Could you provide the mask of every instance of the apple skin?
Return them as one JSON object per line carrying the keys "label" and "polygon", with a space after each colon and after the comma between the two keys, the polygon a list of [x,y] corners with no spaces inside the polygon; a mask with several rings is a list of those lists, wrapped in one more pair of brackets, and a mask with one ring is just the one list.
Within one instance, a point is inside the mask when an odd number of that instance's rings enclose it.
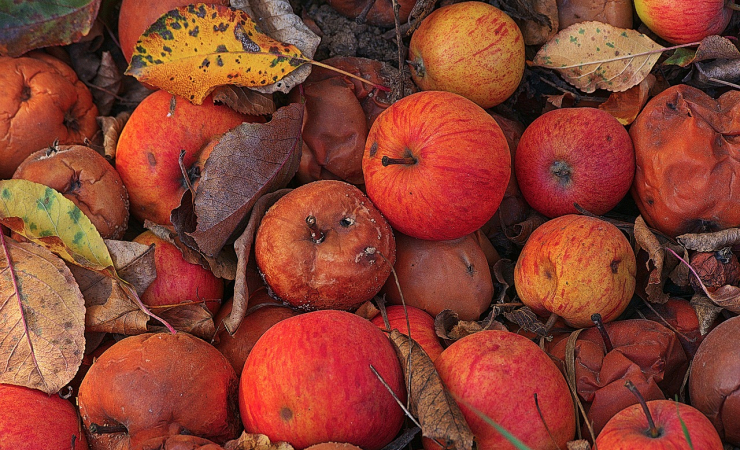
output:
{"label": "apple skin", "polygon": [[404,416],[401,409],[369,366],[373,366],[399,399],[405,401],[403,373],[394,348],[383,332],[369,321],[349,312],[333,310],[322,310],[306,313],[280,321],[262,335],[247,358],[240,380],[239,403],[242,421],[247,432],[266,434],[272,442],[287,441],[298,450],[323,442],[344,442],[358,446],[365,450],[379,450],[393,440],[403,424]]}
{"label": "apple skin", "polygon": [[728,5],[729,0],[634,0],[635,9],[641,21],[658,36],[673,44],[682,44],[700,41],[708,36],[721,34],[730,21],[733,11]]}
{"label": "apple skin", "polygon": [[466,1],[437,8],[423,20],[412,36],[409,45],[409,57],[412,80],[424,91],[436,90],[452,92],[464,96],[484,108],[490,108],[503,102],[515,92],[524,74],[525,62],[525,44],[521,31],[513,19],[501,10],[487,3],[479,1]]}
{"label": "apple skin", "polygon": [[175,245],[160,238],[152,232],[148,230],[135,237],[132,241],[145,245],[155,245],[154,253],[155,265],[157,276],[141,296],[142,303],[151,307],[192,303],[204,302],[213,315],[219,310],[224,294],[224,280],[215,276],[211,271],[197,264],[192,264],[185,260],[180,250]]}
{"label": "apple skin", "polygon": [[[656,427],[660,430],[660,435],[654,438],[649,435],[649,426],[644,410],[640,404],[634,404],[622,410],[610,419],[599,434],[595,442],[596,446],[599,450],[688,450],[692,449],[713,450],[723,450],[723,444],[712,424],[699,410],[689,405],[670,400],[653,400],[646,402]],[[690,447],[685,437],[681,421],[685,424],[694,447]]]}
{"label": "apple skin", "polygon": [[75,406],[68,400],[63,399],[56,394],[48,395],[41,391],[21,386],[5,384],[0,384],[0,448],[19,450],[88,450],[88,443],[80,424]]}
{"label": "apple skin", "polygon": [[[506,139],[500,127],[488,113],[470,100],[453,93],[438,91],[425,91],[410,95],[394,103],[377,117],[369,132],[362,163],[367,194],[394,229],[413,237],[431,240],[447,240],[456,239],[476,231],[492,217],[502,201],[511,173],[511,157]],[[389,159],[406,159],[404,164],[382,164]]]}
{"label": "apple skin", "polygon": [[592,327],[591,314],[600,313],[605,323],[614,320],[625,310],[633,295],[636,283],[636,258],[628,241],[618,228],[610,223],[594,217],[578,215],[564,215],[546,222],[534,230],[524,246],[515,266],[514,277],[517,293],[523,303],[539,315],[544,316],[555,313],[564,319],[568,325],[577,328]]}
{"label": "apple skin", "polygon": [[602,215],[614,208],[629,192],[635,173],[635,152],[629,133],[612,115],[596,108],[583,107],[557,109],[542,114],[526,128],[517,146],[514,165],[517,180],[524,198],[531,207],[550,218],[577,213],[574,202],[595,215]]}
{"label": "apple skin", "polygon": [[200,170],[193,167],[203,149],[213,137],[223,134],[244,122],[255,122],[261,119],[239,113],[223,105],[215,105],[210,97],[206,98],[202,105],[195,105],[184,99],[160,90],[149,95],[135,109],[121,132],[116,151],[116,167],[129,193],[132,216],[141,221],[148,219],[158,224],[171,225],[170,218],[171,211],[180,205],[182,195],[187,187],[179,163],[180,150],[185,150],[184,165],[188,171],[192,173],[191,180],[195,181]]}
{"label": "apple skin", "polygon": [[[386,307],[386,316],[390,326],[390,330],[397,329],[401,334],[409,335],[409,326],[411,331],[410,336],[414,341],[420,345],[430,358],[434,362],[442,352],[444,350],[436,333],[434,318],[422,309],[407,305],[405,309],[402,305],[390,305]],[[378,314],[370,321],[385,331],[386,327],[382,315]]]}
{"label": "apple skin", "polygon": [[[566,442],[574,438],[576,424],[573,403],[566,381],[557,367],[545,352],[527,338],[511,332],[495,330],[486,330],[469,335],[455,342],[445,349],[434,364],[446,387],[455,395],[475,407],[533,449],[553,449],[566,447]],[[473,433],[479,450],[503,450],[516,449],[505,438],[462,403],[458,402],[465,418]],[[551,439],[535,406],[534,393],[536,393],[543,417],[555,440]],[[436,444],[425,442],[425,450],[439,448]]]}

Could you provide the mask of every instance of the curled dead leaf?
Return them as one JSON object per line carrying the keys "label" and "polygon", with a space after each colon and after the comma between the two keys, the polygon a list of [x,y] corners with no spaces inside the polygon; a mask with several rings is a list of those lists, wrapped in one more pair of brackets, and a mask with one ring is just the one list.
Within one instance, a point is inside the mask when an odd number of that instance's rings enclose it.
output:
{"label": "curled dead leaf", "polygon": [[244,431],[239,438],[227,442],[223,447],[227,450],[294,450],[290,444],[282,441],[273,443],[266,435],[260,434],[251,434]]}
{"label": "curled dead leaf", "polygon": [[708,252],[717,251],[725,247],[732,246],[740,244],[740,228],[731,228],[720,231],[705,233],[691,233],[678,236],[676,240],[688,250],[692,250],[702,252]]}
{"label": "curled dead leaf", "polygon": [[486,318],[480,321],[466,321],[460,320],[457,313],[448,309],[441,311],[435,318],[434,324],[437,336],[449,343],[456,341],[466,336],[480,331],[489,330],[496,330],[509,331],[501,322],[494,320],[502,312],[503,308],[498,305],[494,305]]}
{"label": "curled dead leaf", "polygon": [[212,94],[213,101],[223,103],[227,105],[232,109],[243,114],[256,115],[268,115],[274,113],[276,109],[275,104],[271,95],[265,94],[243,87],[228,85],[216,87]]}
{"label": "curled dead leaf", "polygon": [[115,117],[107,116],[101,116],[97,118],[97,120],[103,134],[103,139],[104,155],[110,159],[115,159],[117,143],[121,132],[125,124],[130,116],[130,112],[120,112]]}
{"label": "curled dead leaf", "polygon": [[[216,330],[213,316],[204,303],[200,302],[199,303],[183,304],[164,306],[150,307],[151,310],[177,330],[187,332],[203,339],[209,341],[214,337]],[[149,331],[154,332],[162,332],[167,331],[165,327],[155,324],[149,327]]]}
{"label": "curled dead leaf", "polygon": [[100,115],[105,116],[109,114],[121,88],[123,77],[118,68],[110,52],[104,51],[102,54],[100,65],[96,74],[92,81],[92,87],[91,92]]}
{"label": "curled dead leaf", "polygon": [[606,101],[597,107],[607,112],[617,119],[623,125],[628,125],[632,123],[645,105],[650,95],[650,91],[654,85],[656,80],[654,75],[648,74],[639,84],[623,92],[613,92]]}
{"label": "curled dead leaf", "polygon": [[696,312],[699,323],[699,330],[701,335],[703,336],[707,335],[712,328],[718,318],[721,314],[723,308],[713,303],[707,296],[702,293],[695,293],[689,302]]}

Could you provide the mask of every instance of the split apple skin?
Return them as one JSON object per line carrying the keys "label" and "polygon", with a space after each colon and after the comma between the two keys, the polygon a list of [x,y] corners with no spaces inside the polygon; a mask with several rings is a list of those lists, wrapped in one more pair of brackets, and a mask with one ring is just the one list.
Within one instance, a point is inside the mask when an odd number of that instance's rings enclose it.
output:
{"label": "split apple skin", "polygon": [[591,319],[592,314],[599,313],[605,323],[614,320],[625,310],[631,299],[636,285],[636,258],[628,241],[618,228],[610,223],[594,217],[578,215],[565,215],[548,221],[534,230],[524,246],[515,266],[514,277],[517,294],[523,303],[539,315],[546,317],[553,313],[563,318],[569,326],[580,328],[590,327],[594,325]]}
{"label": "split apple skin", "polygon": [[460,95],[441,91],[425,91],[410,95],[396,102],[378,116],[369,132],[363,159],[363,170],[367,194],[394,229],[413,237],[431,240],[447,240],[456,239],[476,231],[492,217],[502,201],[511,173],[511,157],[507,141],[499,125],[484,109]]}
{"label": "split apple skin", "polygon": [[734,11],[729,5],[733,2],[730,0],[634,0],[635,9],[641,21],[652,31],[660,37],[673,44],[682,44],[700,41],[709,35],[719,35],[727,26]]}

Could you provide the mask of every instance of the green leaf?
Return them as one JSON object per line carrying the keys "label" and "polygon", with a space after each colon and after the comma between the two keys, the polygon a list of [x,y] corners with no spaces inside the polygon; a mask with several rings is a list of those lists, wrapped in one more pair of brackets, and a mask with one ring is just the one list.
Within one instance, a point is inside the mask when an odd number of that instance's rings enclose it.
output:
{"label": "green leaf", "polygon": [[12,1],[0,1],[0,55],[16,57],[36,48],[69,44],[77,41],[88,34],[98,13],[101,0],[40,0]]}
{"label": "green leaf", "polygon": [[111,257],[103,239],[89,219],[74,203],[55,190],[44,185],[21,179],[12,179],[8,180],[0,180],[0,223],[29,240],[47,248],[69,262],[89,269],[108,272],[115,274]]}

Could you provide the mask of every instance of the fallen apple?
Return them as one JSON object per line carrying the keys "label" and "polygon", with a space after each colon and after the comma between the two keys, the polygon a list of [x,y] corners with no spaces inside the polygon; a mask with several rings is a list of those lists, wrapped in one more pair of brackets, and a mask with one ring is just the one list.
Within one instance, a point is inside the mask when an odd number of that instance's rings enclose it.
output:
{"label": "fallen apple", "polygon": [[721,34],[728,24],[733,14],[732,1],[724,0],[634,0],[634,5],[636,12],[643,24],[660,37],[673,44],[682,44],[700,41],[708,36]]}
{"label": "fallen apple", "polygon": [[432,361],[435,361],[438,356],[442,353],[443,348],[436,333],[434,318],[423,310],[409,305],[405,307],[401,305],[390,305],[386,307],[386,315],[389,327],[387,330],[382,314],[377,315],[370,321],[385,331],[391,331],[396,329],[401,333],[411,337],[425,351]]}

